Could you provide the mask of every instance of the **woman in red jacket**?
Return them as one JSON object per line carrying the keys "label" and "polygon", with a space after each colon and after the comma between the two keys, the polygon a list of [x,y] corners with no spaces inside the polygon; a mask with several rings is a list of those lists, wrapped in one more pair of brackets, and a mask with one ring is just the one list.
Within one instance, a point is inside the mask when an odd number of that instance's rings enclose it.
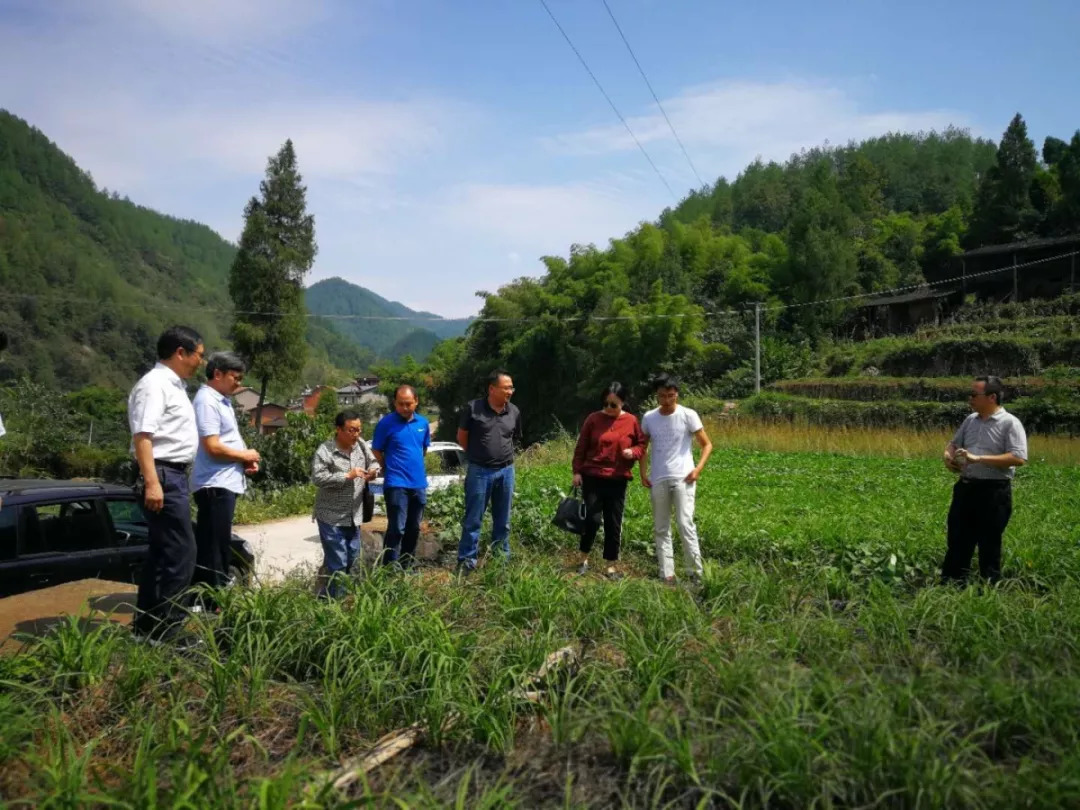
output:
{"label": "woman in red jacket", "polygon": [[622,522],[627,485],[632,476],[633,464],[644,455],[646,438],[636,417],[623,410],[626,398],[624,385],[613,381],[604,392],[602,410],[590,414],[582,426],[573,457],[573,486],[581,486],[588,517],[580,542],[582,557],[578,573],[588,572],[588,560],[602,514],[604,526],[604,558],[607,563],[606,575],[610,578],[618,578],[615,566],[619,556]]}

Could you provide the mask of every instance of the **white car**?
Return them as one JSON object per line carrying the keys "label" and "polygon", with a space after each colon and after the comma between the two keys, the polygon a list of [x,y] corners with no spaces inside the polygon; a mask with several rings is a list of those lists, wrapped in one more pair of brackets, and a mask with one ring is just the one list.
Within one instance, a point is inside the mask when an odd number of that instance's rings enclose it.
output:
{"label": "white car", "polygon": [[[465,450],[454,442],[434,441],[428,446],[425,466],[428,472],[427,479],[427,491],[431,492],[441,490],[463,481],[467,463]],[[384,479],[381,475],[370,482],[369,487],[377,502],[383,498]]]}

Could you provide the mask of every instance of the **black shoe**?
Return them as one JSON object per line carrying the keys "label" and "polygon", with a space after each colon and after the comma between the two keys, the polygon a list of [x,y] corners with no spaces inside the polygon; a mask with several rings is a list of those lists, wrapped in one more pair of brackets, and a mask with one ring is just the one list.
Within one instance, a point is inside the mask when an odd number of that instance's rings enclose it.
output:
{"label": "black shoe", "polygon": [[466,577],[475,571],[475,566],[471,566],[467,563],[463,561],[459,561],[455,571],[455,576],[461,578]]}
{"label": "black shoe", "polygon": [[206,642],[200,637],[192,635],[185,635],[183,636],[178,636],[172,644],[173,648],[179,653],[189,653],[201,650],[206,647]]}

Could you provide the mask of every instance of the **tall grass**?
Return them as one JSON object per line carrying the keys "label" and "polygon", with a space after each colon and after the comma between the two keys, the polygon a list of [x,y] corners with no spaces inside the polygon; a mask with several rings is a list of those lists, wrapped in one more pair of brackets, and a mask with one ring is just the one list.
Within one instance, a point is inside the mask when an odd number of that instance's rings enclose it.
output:
{"label": "tall grass", "polygon": [[[794,452],[739,446],[737,427],[710,425],[718,453],[699,484],[698,521],[707,565],[700,589],[666,587],[652,577],[646,490],[635,483],[629,491],[625,539],[635,576],[619,582],[571,575],[572,539],[549,528],[554,493],[569,485],[568,442],[535,451],[519,471],[512,560],[459,580],[436,568],[414,577],[380,570],[360,572],[341,602],[319,602],[305,581],[220,593],[221,616],[203,616],[188,627],[206,643],[189,654],[137,645],[120,631],[67,624],[0,663],[0,797],[23,806],[332,807],[1065,807],[1080,804],[1080,510],[1075,499],[1080,473],[1070,464],[1033,464],[1018,476],[1015,514],[1007,535],[1003,586],[958,589],[936,585],[951,478],[937,460],[939,436],[929,453]],[[364,776],[343,796],[329,786],[328,776],[393,730],[417,726],[422,742]],[[570,646],[577,660],[538,681],[532,679],[549,653]],[[448,499],[442,519],[452,524],[461,505]]]}
{"label": "tall grass", "polygon": [[[741,416],[737,418],[706,419],[707,430],[715,445],[742,449],[790,453],[834,453],[848,455],[910,459],[919,458],[938,458],[955,430],[933,430],[925,431],[855,427],[835,427],[783,422],[765,422]],[[1041,463],[1069,465],[1080,462],[1080,439],[1053,435],[1029,435],[1029,453],[1032,460]]]}

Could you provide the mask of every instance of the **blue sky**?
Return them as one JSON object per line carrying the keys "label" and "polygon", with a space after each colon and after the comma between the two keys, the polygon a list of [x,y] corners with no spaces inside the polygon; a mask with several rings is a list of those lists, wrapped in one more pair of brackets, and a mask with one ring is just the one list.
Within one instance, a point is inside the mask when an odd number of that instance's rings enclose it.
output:
{"label": "blue sky", "polygon": [[[670,195],[634,145],[537,0],[0,0],[0,105],[38,126],[104,186],[166,213],[205,222],[232,241],[239,237],[244,203],[256,190],[268,157],[290,136],[296,145],[321,248],[310,280],[340,276],[415,308],[450,316],[474,314],[480,301],[473,294],[543,270],[540,255],[566,255],[572,242],[605,244],[673,203]],[[997,0],[928,2],[712,2],[684,0],[608,0],[702,177],[733,176],[755,156],[781,160],[801,148],[882,134],[957,125],[996,139],[1019,110],[1038,145],[1048,133],[1067,138],[1080,126],[1079,2],[1055,0],[1018,5]],[[697,184],[600,0],[547,0],[678,196]]]}

